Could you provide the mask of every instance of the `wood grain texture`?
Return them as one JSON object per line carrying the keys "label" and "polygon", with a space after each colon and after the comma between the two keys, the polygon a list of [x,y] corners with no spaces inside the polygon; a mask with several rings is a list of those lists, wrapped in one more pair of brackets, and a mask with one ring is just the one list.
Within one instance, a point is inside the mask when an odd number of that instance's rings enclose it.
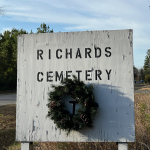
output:
{"label": "wood grain texture", "polygon": [[[47,33],[41,34],[19,35],[18,38],[18,55],[17,92],[16,137],[16,141],[59,141],[82,142],[134,142],[135,138],[134,107],[134,98],[133,75],[133,33],[131,29],[127,30],[101,31],[94,31],[62,33]],[[76,70],[81,70],[80,77],[87,84],[94,84],[95,101],[99,104],[98,112],[95,118],[92,129],[86,128],[79,131],[73,131],[67,136],[66,132],[57,128],[52,120],[46,117],[48,110],[46,105],[48,102],[48,92],[52,90],[50,85],[54,84],[57,85],[61,82],[55,80],[57,73],[62,73],[64,78],[66,75],[66,71],[72,71],[72,73],[67,73],[78,75]],[[101,57],[95,58],[95,48],[101,48],[101,55],[97,53]],[[72,49],[72,58],[68,57],[66,60],[66,47],[68,50]],[[111,51],[111,56],[107,58],[106,54],[109,55],[105,50],[106,47],[110,47],[109,51]],[[37,50],[42,50],[43,54],[41,55],[43,59],[37,57]],[[85,48],[91,48],[91,53],[88,54],[86,59]],[[98,76],[96,81],[96,70],[101,70],[100,80]],[[80,50],[81,59],[78,54],[76,59],[78,47]],[[92,80],[86,80],[86,71],[89,70],[87,78]],[[52,82],[47,82],[47,72],[49,72],[48,80]],[[43,81],[38,83],[37,77]],[[111,70],[109,78],[107,72]],[[43,73],[38,76],[38,71]],[[57,55],[62,58],[57,59]],[[51,53],[49,54],[49,48]],[[71,103],[70,106],[72,108]]]}
{"label": "wood grain texture", "polygon": [[31,143],[21,143],[21,150],[33,150],[33,143],[29,142]]}
{"label": "wood grain texture", "polygon": [[118,143],[118,150],[128,150],[128,143]]}

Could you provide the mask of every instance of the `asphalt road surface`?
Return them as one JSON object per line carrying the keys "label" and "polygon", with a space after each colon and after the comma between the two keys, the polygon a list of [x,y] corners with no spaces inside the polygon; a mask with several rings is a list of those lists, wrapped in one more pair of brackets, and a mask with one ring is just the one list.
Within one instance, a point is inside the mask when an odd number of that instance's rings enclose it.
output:
{"label": "asphalt road surface", "polygon": [[9,94],[5,95],[0,95],[0,106],[10,104],[16,104],[16,94]]}

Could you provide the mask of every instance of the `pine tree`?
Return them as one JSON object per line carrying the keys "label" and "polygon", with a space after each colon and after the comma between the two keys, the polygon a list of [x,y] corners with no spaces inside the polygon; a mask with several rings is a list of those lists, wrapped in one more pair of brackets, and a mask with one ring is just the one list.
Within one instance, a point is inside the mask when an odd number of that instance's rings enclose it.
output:
{"label": "pine tree", "polygon": [[14,90],[16,89],[17,77],[17,36],[20,34],[26,34],[27,32],[25,30],[21,29],[22,30],[12,29],[13,30],[9,31],[8,30],[3,33],[3,35],[1,35],[0,44],[0,90]]}
{"label": "pine tree", "polygon": [[[0,91],[9,90],[14,90],[16,89],[17,77],[17,36],[20,34],[28,34],[28,32],[22,29],[19,30],[14,28],[10,31],[8,30],[6,31],[2,34],[0,34]],[[39,28],[37,28],[38,32],[39,33],[48,33],[53,32],[53,28],[51,31],[49,27],[50,26],[47,26],[45,23],[41,24]],[[3,15],[2,13],[3,11],[3,7],[0,7],[0,14]],[[30,35],[31,34],[34,34],[31,29]]]}
{"label": "pine tree", "polygon": [[133,67],[134,73],[134,78],[135,80],[138,76],[138,70],[135,66]]}
{"label": "pine tree", "polygon": [[31,29],[30,34],[34,34],[34,33]]}
{"label": "pine tree", "polygon": [[150,74],[150,70],[149,59],[150,59],[149,56],[149,52],[147,50],[147,53],[145,57],[144,65],[143,69],[144,68],[145,75],[146,74]]}
{"label": "pine tree", "polygon": [[143,80],[144,80],[145,76],[145,73],[143,68],[142,67],[139,71],[140,75],[140,79]]}
{"label": "pine tree", "polygon": [[145,77],[145,82],[146,82],[150,83],[150,74],[146,74]]}
{"label": "pine tree", "polygon": [[53,29],[51,30],[49,29],[51,28],[44,23],[43,22],[40,26],[40,27],[37,28],[37,33],[53,33]]}

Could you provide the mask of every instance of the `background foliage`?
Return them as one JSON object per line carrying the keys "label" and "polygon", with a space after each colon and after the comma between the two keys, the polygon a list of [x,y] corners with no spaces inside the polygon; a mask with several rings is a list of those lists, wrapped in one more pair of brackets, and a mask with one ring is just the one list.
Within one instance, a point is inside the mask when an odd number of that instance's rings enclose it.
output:
{"label": "background foliage", "polygon": [[[21,30],[13,28],[10,32],[9,30],[6,31],[2,34],[0,34],[0,91],[14,91],[16,90],[17,82],[17,36],[20,34],[28,34],[28,32],[26,30],[20,29]],[[37,29],[37,33],[46,33],[53,32],[53,30],[50,30],[49,26],[48,26],[44,23],[42,23]],[[32,29],[30,33],[31,34],[33,34]]]}
{"label": "background foliage", "polygon": [[137,68],[134,66],[133,70],[134,68],[134,80],[138,81],[142,80],[148,83],[150,83],[150,78],[149,80],[150,76],[150,58],[148,50],[147,51],[145,58],[143,67],[139,68]]}
{"label": "background foliage", "polygon": [[150,61],[149,62],[150,57],[148,51],[148,49],[145,57],[144,66],[143,65],[145,76],[145,81],[149,83],[150,83],[150,63],[149,65]]}

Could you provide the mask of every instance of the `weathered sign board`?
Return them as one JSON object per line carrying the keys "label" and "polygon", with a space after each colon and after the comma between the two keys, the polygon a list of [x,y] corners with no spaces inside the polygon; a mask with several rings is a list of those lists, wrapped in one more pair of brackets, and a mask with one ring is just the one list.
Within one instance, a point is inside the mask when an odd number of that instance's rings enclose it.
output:
{"label": "weathered sign board", "polygon": [[[28,142],[33,141],[46,141],[95,142],[134,142],[135,138],[134,107],[133,67],[133,31],[130,29],[127,30],[101,31],[94,31],[62,33],[45,33],[41,34],[19,35],[18,38],[18,61],[17,92],[16,139],[18,141],[24,141]],[[51,84],[58,85],[63,77],[72,78],[73,73],[75,75],[87,84],[94,84],[94,90],[95,100],[99,105],[98,111],[93,124],[93,128],[85,128],[79,131],[72,131],[67,137],[67,132],[64,131],[57,128],[53,121],[46,117],[48,113],[48,108],[46,105],[48,102],[48,92],[52,91]],[[72,105],[68,103],[67,107],[72,111]]]}

